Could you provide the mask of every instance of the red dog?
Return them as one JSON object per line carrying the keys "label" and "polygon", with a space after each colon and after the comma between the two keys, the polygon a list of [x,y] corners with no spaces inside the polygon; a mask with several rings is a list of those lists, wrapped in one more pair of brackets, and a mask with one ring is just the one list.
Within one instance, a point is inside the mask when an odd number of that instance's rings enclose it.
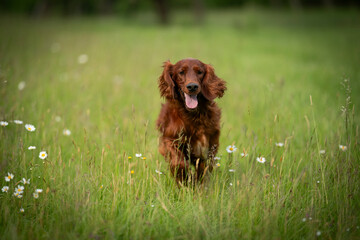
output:
{"label": "red dog", "polygon": [[189,176],[192,175],[190,169],[191,165],[195,167],[195,177],[197,181],[202,181],[206,171],[212,171],[215,156],[219,145],[220,125],[221,111],[217,105],[213,100],[217,97],[222,97],[226,88],[226,82],[216,76],[213,67],[198,60],[194,59],[183,59],[174,65],[169,62],[165,62],[163,72],[159,79],[159,89],[162,97],[166,98],[166,103],[162,105],[162,108],[157,121],[157,127],[161,134],[159,145],[159,151],[170,164],[170,170],[175,177],[178,183],[189,180]]}

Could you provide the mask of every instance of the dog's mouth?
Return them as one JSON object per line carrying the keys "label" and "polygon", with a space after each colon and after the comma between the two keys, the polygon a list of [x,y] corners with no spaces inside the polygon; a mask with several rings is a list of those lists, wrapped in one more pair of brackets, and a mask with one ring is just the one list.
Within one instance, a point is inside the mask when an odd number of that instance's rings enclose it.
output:
{"label": "dog's mouth", "polygon": [[187,107],[187,108],[191,109],[195,109],[198,105],[198,103],[197,94],[193,95],[188,95],[188,94],[184,92],[185,99],[185,103]]}

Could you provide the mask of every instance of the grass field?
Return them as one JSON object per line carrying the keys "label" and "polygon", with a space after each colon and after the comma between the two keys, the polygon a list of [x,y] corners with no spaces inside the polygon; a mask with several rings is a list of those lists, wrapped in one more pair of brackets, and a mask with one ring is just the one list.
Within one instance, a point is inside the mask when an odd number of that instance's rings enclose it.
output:
{"label": "grass field", "polygon": [[[173,26],[159,27],[151,14],[141,14],[131,21],[117,18],[27,19],[23,17],[0,16],[0,120],[7,121],[8,126],[0,126],[0,161],[1,187],[9,186],[8,192],[0,192],[0,234],[2,239],[354,239],[360,239],[360,153],[359,149],[360,57],[360,23],[359,12],[350,10],[323,12],[318,11],[288,12],[246,9],[208,13],[204,25],[192,25],[192,16],[185,13],[176,13]],[[222,130],[218,155],[220,166],[214,170],[208,182],[200,188],[177,187],[162,156],[157,152],[158,134],[154,125],[162,103],[157,87],[157,79],[161,72],[161,63],[168,59],[174,62],[187,57],[194,57],[213,65],[218,75],[228,82],[228,90],[223,98],[216,100],[222,109]],[[13,196],[14,188],[19,185],[25,186],[21,199]],[[233,142],[239,150],[230,155],[224,149]],[[34,125],[37,130],[30,132],[23,126],[28,123]],[[44,190],[36,200],[32,194],[39,188]],[[15,175],[10,182],[4,181],[8,172]],[[48,156],[43,160],[39,158],[40,151],[46,151]],[[20,183],[21,178],[31,179],[29,185]],[[264,164],[255,161],[260,156],[267,158]],[[70,137],[63,134],[64,128],[71,131]],[[229,160],[235,172],[228,172]],[[15,119],[23,120],[23,124],[13,123]],[[346,145],[346,151],[340,150],[339,145]],[[36,146],[36,150],[29,150],[28,146]],[[241,157],[241,152],[246,152],[249,156]],[[140,152],[145,159],[135,157]],[[280,142],[284,143],[283,147],[275,146]]]}

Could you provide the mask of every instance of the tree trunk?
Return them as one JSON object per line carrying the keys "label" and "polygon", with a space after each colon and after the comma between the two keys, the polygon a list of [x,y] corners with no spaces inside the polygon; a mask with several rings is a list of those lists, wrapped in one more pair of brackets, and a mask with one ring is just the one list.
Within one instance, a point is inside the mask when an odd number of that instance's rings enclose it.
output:
{"label": "tree trunk", "polygon": [[289,3],[291,8],[296,10],[300,10],[302,7],[301,0],[289,0]]}
{"label": "tree trunk", "polygon": [[195,19],[196,23],[198,23],[199,24],[203,22],[204,18],[204,5],[203,0],[193,0],[193,4],[194,10]]}
{"label": "tree trunk", "polygon": [[334,7],[334,3],[333,0],[323,0],[323,5],[327,8],[333,8]]}
{"label": "tree trunk", "polygon": [[165,25],[169,23],[169,10],[168,5],[166,0],[154,0],[156,9],[159,17],[160,19],[160,23]]}

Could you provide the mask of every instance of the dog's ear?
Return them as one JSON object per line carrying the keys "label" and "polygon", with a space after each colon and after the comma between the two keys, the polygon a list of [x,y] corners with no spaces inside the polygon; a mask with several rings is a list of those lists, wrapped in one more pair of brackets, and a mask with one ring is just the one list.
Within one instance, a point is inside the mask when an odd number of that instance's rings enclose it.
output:
{"label": "dog's ear", "polygon": [[226,89],[226,82],[220,78],[215,75],[214,68],[210,65],[205,63],[206,67],[206,72],[201,85],[202,93],[204,97],[210,101],[214,100],[217,97],[221,98],[223,96]]}
{"label": "dog's ear", "polygon": [[174,98],[174,89],[175,85],[173,80],[172,78],[173,72],[172,74],[173,65],[169,62],[171,61],[165,61],[163,67],[163,69],[164,67],[162,75],[159,78],[158,84],[161,96],[167,98]]}

